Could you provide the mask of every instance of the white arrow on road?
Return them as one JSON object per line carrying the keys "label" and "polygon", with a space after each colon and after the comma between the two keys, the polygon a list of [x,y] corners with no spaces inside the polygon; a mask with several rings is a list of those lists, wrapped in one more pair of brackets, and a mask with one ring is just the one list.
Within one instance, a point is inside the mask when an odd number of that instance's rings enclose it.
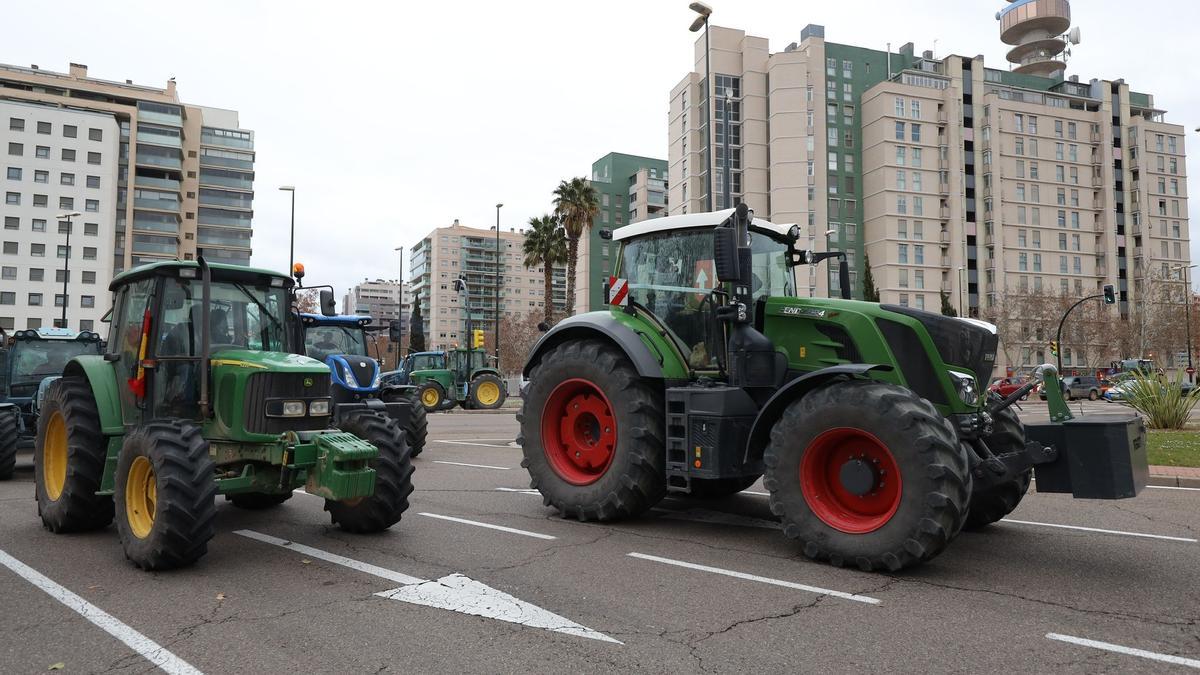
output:
{"label": "white arrow on road", "polygon": [[290,541],[250,530],[237,530],[234,534],[295,551],[304,555],[340,565],[402,584],[399,588],[376,593],[380,597],[528,626],[601,641],[624,644],[617,640],[460,574],[451,574],[434,581],[429,581]]}

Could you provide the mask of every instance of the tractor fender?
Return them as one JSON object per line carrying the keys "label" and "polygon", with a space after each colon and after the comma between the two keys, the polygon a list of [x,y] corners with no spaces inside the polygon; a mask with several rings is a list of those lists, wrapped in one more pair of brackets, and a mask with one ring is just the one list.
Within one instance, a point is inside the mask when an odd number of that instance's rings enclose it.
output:
{"label": "tractor fender", "polygon": [[568,340],[577,339],[598,338],[613,344],[622,350],[630,360],[641,377],[652,378],[663,378],[663,368],[659,358],[633,330],[617,320],[606,310],[575,315],[560,321],[535,344],[521,373],[527,379],[533,367],[541,360],[543,354],[551,348]]}
{"label": "tractor fender", "polygon": [[891,371],[893,366],[882,364],[844,364],[825,368],[808,373],[789,381],[770,397],[759,412],[752,425],[747,446],[747,459],[760,459],[769,439],[771,429],[782,415],[788,405],[815,389],[835,379],[861,377],[874,370]]}
{"label": "tractor fender", "polygon": [[81,376],[86,378],[92,390],[99,412],[101,431],[106,436],[123,435],[124,431],[119,388],[114,368],[101,356],[75,356],[64,368],[63,376]]}

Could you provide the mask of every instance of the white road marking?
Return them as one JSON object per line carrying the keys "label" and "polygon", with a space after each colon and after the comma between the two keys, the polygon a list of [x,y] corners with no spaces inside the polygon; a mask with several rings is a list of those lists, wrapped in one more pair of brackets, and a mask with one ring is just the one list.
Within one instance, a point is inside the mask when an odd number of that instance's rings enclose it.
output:
{"label": "white road marking", "polygon": [[1146,488],[1159,489],[1177,490],[1184,491],[1200,491],[1200,488],[1185,487],[1171,486],[1166,486],[1150,485]]}
{"label": "white road marking", "polygon": [[528,626],[591,639],[619,644],[624,644],[608,636],[459,574],[451,574],[434,581],[429,581],[311,547],[250,530],[238,530],[233,533],[262,542],[293,550],[310,557],[330,562],[401,584],[401,588],[375,593],[380,597]]}
{"label": "white road marking", "polygon": [[695,522],[776,530],[780,529],[780,523],[772,521],[722,512],[696,508],[681,510],[675,510],[656,508],[651,510],[662,515],[660,517]]}
{"label": "white road marking", "polygon": [[742,493],[745,494],[755,495],[762,496],[770,496],[770,493],[766,492],[762,492],[747,490],[743,490]]}
{"label": "white road marking", "polygon": [[534,489],[520,489],[503,487],[494,488],[498,491],[513,493],[518,493],[522,494],[531,495],[541,496],[540,492]]}
{"label": "white road marking", "polygon": [[458,445],[499,448],[506,449],[513,447],[512,445],[500,445],[476,442],[458,441],[436,440],[434,442]]}
{"label": "white road marking", "polygon": [[152,640],[89,602],[3,551],[0,549],[0,563],[109,634],[170,675],[202,675],[202,672]]}
{"label": "white road marking", "polygon": [[504,467],[489,465],[484,465],[467,463],[463,463],[450,461],[434,460],[434,463],[479,468],[502,470],[509,470],[509,467]]}
{"label": "white road marking", "polygon": [[626,554],[630,557],[682,567],[752,581],[825,595],[868,604],[879,605],[881,601],[875,598],[786,581],[703,565],[634,552]]}
{"label": "white road marking", "polygon": [[446,443],[473,442],[511,442],[512,438],[468,438],[466,439],[431,439],[437,442]]}
{"label": "white road marking", "polygon": [[1017,524],[1039,526],[1100,533],[1146,538],[1193,543],[1197,543],[1198,539],[1132,532],[1068,525],[1019,520],[1005,518],[1000,521],[1003,522]]}
{"label": "white road marking", "polygon": [[1157,661],[1200,669],[1200,660],[1158,653],[1140,649],[1104,642],[1054,633],[1048,633],[1044,636],[1051,640],[1059,641],[1102,650],[1140,657]]}
{"label": "white road marking", "polygon": [[449,521],[516,534],[547,540],[556,540],[554,536],[497,525],[450,516],[443,515],[425,512],[420,512],[419,515]]}

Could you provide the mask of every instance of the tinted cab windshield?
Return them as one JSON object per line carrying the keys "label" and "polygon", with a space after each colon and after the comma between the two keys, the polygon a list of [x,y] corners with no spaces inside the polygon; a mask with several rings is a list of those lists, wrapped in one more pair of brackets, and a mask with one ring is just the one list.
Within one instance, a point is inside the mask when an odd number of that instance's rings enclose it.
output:
{"label": "tinted cab windshield", "polygon": [[432,354],[419,354],[411,356],[411,364],[406,372],[412,372],[424,370],[436,370],[446,368],[444,354],[438,353]]}
{"label": "tinted cab windshield", "polygon": [[285,309],[287,305],[287,291],[283,288],[261,285],[214,281],[211,285],[211,303],[208,326],[204,326],[201,282],[197,280],[169,278],[165,280],[162,316],[161,342],[157,351],[159,357],[196,357],[200,355],[204,330],[208,330],[212,351],[235,348],[286,353]]}
{"label": "tinted cab windshield", "polygon": [[96,341],[33,339],[35,340],[17,340],[8,354],[10,369],[10,386],[15,387],[38,384],[46,377],[61,375],[66,363],[76,356],[83,354],[100,354],[100,343]]}
{"label": "tinted cab windshield", "polygon": [[336,354],[368,355],[364,334],[361,328],[346,326],[316,326],[305,329],[305,350],[307,355],[323,362],[328,356]]}

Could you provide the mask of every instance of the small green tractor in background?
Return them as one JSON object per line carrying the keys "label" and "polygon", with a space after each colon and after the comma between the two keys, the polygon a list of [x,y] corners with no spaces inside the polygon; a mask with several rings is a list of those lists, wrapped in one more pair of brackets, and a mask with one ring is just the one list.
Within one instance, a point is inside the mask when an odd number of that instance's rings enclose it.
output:
{"label": "small green tractor in background", "polygon": [[[44,526],[55,533],[105,528],[114,518],[126,556],[144,570],[168,569],[190,564],[204,554],[213,535],[217,494],[223,494],[236,506],[255,510],[283,503],[298,487],[323,498],[332,522],[351,532],[377,532],[396,524],[407,507],[413,471],[404,432],[392,418],[367,409],[340,418],[338,429],[331,429],[330,371],[326,365],[300,354],[298,317],[293,310],[292,279],[285,275],[244,267],[196,262],[162,262],[139,267],[118,275],[109,285],[115,296],[106,353],[74,357],[48,391],[40,414],[34,459],[38,511]],[[332,312],[332,293],[322,294],[323,311]]]}
{"label": "small green tractor in background", "polygon": [[[532,486],[565,517],[605,521],[643,514],[670,492],[713,498],[742,491],[762,476],[772,511],[807,557],[868,570],[899,570],[934,558],[965,528],[982,528],[1003,518],[1020,503],[1036,469],[1038,493],[1069,492],[1076,497],[1116,499],[1136,496],[1149,478],[1142,420],[1128,413],[1072,419],[1060,397],[1051,396],[1052,423],[1024,426],[1010,407],[1034,386],[1034,380],[1002,400],[983,390],[992,373],[998,342],[995,327],[977,320],[948,317],[905,307],[849,300],[851,283],[844,253],[801,250],[799,228],[755,219],[744,204],[732,210],[657,218],[601,233],[621,242],[617,270],[605,289],[611,308],[562,320],[539,340],[526,364],[519,439]],[[838,257],[841,299],[796,297],[794,267]],[[1038,373],[1050,392],[1061,391],[1053,365]]]}
{"label": "small green tractor in background", "polygon": [[73,357],[84,354],[100,354],[102,347],[101,335],[90,331],[75,331],[63,328],[44,327],[17,331],[10,337],[0,328],[0,480],[8,480],[13,474],[18,448],[32,447],[36,433],[39,393],[44,396],[45,388],[60,375],[65,364]]}
{"label": "small green tractor in background", "polygon": [[459,405],[465,409],[496,409],[503,405],[507,396],[507,388],[499,371],[489,365],[487,352],[480,348],[455,348],[449,350],[411,353],[406,356],[402,366],[403,374],[401,381],[416,386],[418,399],[427,411],[433,412]]}

